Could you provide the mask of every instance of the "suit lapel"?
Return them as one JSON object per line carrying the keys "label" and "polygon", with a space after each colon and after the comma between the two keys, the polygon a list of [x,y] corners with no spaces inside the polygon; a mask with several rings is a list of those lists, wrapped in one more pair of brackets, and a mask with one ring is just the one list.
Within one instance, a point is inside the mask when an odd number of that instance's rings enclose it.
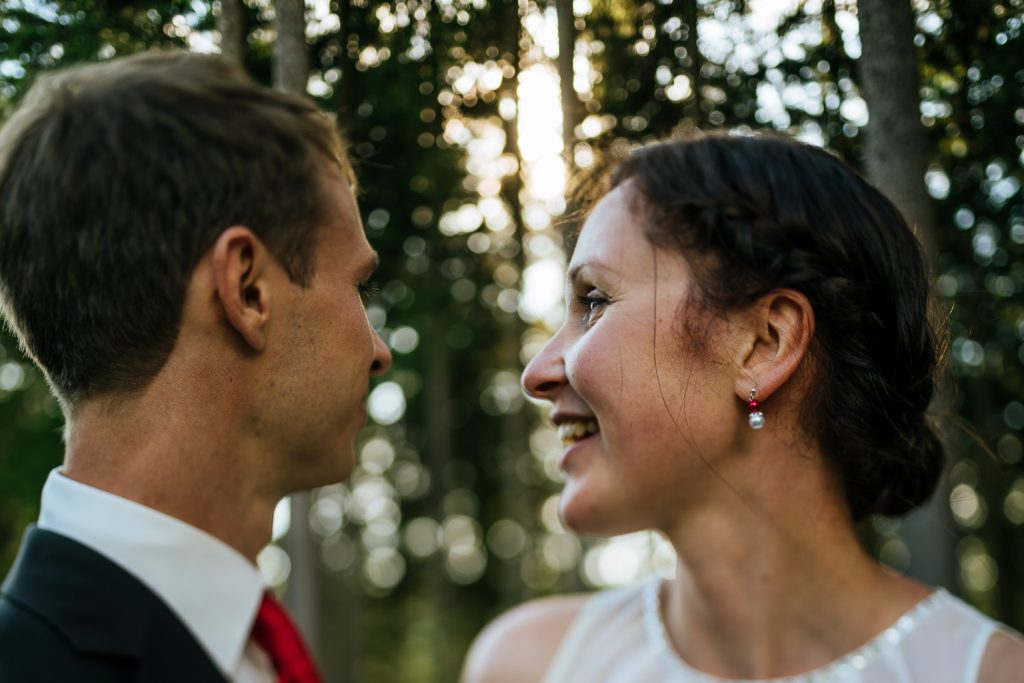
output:
{"label": "suit lapel", "polygon": [[82,656],[112,657],[135,660],[139,663],[139,680],[154,683],[169,681],[221,682],[225,680],[191,633],[165,603],[135,577],[115,563],[84,545],[61,535],[31,526],[26,532],[18,558],[2,589],[5,597],[42,617],[63,633]]}

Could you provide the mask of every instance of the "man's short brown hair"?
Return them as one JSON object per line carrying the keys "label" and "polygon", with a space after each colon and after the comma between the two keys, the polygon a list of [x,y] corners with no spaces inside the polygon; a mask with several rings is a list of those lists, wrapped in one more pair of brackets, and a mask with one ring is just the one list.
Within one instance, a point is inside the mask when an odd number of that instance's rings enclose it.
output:
{"label": "man's short brown hair", "polygon": [[306,99],[256,85],[237,67],[218,56],[159,51],[73,68],[42,76],[0,134],[0,305],[26,352],[40,365],[66,409],[101,393],[132,391],[146,385],[165,363],[177,337],[187,284],[198,261],[227,226],[246,225],[261,239],[293,280],[305,286],[312,276],[315,231],[323,217],[319,171],[325,160],[348,169],[333,122]]}

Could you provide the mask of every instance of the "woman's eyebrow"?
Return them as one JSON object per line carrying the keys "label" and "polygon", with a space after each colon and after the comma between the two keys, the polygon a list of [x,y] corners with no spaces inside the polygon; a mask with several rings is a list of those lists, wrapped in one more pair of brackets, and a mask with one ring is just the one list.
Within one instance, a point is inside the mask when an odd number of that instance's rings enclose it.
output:
{"label": "woman's eyebrow", "polygon": [[617,274],[617,271],[609,266],[599,261],[593,260],[589,260],[573,265],[569,270],[567,274],[567,278],[570,283],[575,284],[581,279],[589,279],[588,274],[592,271],[602,272],[608,274]]}

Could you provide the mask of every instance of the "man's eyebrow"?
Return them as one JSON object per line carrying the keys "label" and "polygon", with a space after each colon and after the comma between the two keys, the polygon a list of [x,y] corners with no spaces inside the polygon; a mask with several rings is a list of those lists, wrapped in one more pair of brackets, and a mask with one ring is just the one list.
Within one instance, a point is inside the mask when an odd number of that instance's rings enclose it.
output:
{"label": "man's eyebrow", "polygon": [[379,267],[380,261],[379,255],[376,251],[371,249],[371,254],[364,262],[359,271],[364,278],[368,278]]}

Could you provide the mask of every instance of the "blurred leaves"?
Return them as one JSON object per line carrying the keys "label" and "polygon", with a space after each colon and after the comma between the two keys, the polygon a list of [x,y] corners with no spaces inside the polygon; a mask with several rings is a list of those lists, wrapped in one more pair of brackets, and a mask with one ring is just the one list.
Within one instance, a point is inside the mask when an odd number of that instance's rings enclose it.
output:
{"label": "blurred leaves", "polygon": [[[544,2],[331,0],[309,4],[310,94],[339,121],[357,168],[366,232],[382,256],[381,293],[368,307],[371,320],[394,350],[395,362],[360,447],[360,467],[350,482],[317,492],[309,522],[320,544],[327,662],[342,680],[453,681],[467,643],[492,614],[531,595],[620,580],[668,562],[647,536],[611,545],[583,545],[560,529],[552,510],[558,475],[550,459],[557,440],[518,392],[518,372],[557,321],[526,312],[530,282],[545,282],[541,260],[556,270],[564,247],[558,196],[545,197],[530,156],[531,134],[558,136],[558,130],[518,129],[516,115],[529,109],[522,74],[548,84],[557,48],[554,6]],[[1024,48],[1021,0],[916,0],[923,119],[934,151],[926,181],[937,206],[937,292],[950,316],[950,363],[957,416],[992,449],[954,429],[951,510],[958,526],[961,587],[969,598],[1019,629],[1024,625],[1024,467],[1021,442],[1024,425],[1024,207],[1019,189],[1024,178]],[[589,168],[602,154],[693,127],[774,127],[832,149],[859,165],[866,113],[857,84],[859,45],[853,2],[804,3],[768,22],[744,3],[708,0],[667,3],[576,0],[572,26],[577,36],[572,89],[579,104],[572,149],[563,152],[571,168]],[[6,115],[40,70],[159,46],[214,49],[216,3],[0,0],[0,117]],[[8,564],[23,526],[34,518],[45,473],[60,461],[59,416],[42,380],[5,336],[0,347],[0,529]],[[273,8],[263,0],[246,2],[247,70],[269,82]],[[878,554],[895,567],[906,561],[895,521],[877,520]],[[361,633],[353,645],[332,645],[339,630]]]}

